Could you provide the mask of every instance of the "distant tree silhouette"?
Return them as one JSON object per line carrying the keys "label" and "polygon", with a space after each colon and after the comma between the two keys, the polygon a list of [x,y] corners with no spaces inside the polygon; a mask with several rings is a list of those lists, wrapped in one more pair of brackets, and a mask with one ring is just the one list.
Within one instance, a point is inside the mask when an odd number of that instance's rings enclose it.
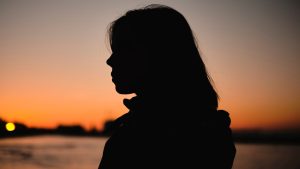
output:
{"label": "distant tree silhouette", "polygon": [[56,132],[59,134],[72,135],[84,135],[86,133],[83,127],[79,125],[66,126],[64,125],[60,125],[56,128]]}

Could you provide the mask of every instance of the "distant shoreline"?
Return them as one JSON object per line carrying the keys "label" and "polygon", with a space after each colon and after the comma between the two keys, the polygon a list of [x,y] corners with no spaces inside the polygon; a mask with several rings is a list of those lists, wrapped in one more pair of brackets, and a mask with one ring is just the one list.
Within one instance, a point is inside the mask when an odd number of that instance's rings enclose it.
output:
{"label": "distant shoreline", "polygon": [[[80,125],[58,125],[55,129],[39,128],[31,128],[21,123],[14,123],[16,129],[12,131],[8,131],[5,126],[7,122],[0,118],[0,139],[5,138],[15,138],[32,136],[51,135],[65,136],[86,137],[102,137],[107,138],[112,134],[116,127],[114,121],[107,121],[104,125],[104,130],[98,130],[95,128],[87,131]],[[233,130],[233,138],[236,143],[243,143],[248,144],[246,143],[265,144],[300,144],[300,130],[281,131],[277,131],[269,132],[271,131],[253,130]],[[181,134],[184,135],[184,133]]]}

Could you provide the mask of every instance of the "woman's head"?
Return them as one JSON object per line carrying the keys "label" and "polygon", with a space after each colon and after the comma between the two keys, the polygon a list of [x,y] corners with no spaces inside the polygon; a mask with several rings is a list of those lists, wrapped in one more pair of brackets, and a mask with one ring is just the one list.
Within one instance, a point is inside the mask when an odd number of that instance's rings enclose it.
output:
{"label": "woman's head", "polygon": [[188,23],[182,14],[169,7],[160,5],[150,5],[144,8],[129,11],[111,24],[109,31],[109,35],[112,54],[107,62],[112,68],[112,76],[118,92],[122,94],[137,93],[137,95],[150,94],[163,95],[164,93],[169,94],[173,94],[182,97],[188,97],[194,95],[202,101],[199,102],[211,105],[215,109],[217,106],[217,94],[211,84],[203,62],[198,51],[196,43],[191,29]]}

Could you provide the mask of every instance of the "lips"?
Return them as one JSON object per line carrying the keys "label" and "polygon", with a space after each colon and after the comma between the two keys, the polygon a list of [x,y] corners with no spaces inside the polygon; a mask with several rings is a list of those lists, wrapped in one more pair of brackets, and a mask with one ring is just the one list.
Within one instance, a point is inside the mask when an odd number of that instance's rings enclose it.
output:
{"label": "lips", "polygon": [[111,72],[111,77],[114,78],[116,77],[116,74],[113,72]]}

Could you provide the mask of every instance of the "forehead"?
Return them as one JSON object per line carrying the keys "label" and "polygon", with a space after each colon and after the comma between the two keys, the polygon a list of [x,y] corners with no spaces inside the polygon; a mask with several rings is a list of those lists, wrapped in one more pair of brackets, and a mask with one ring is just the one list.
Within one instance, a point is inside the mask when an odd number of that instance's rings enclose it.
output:
{"label": "forehead", "polygon": [[120,24],[115,24],[111,33],[111,45],[114,47],[119,47],[131,45],[133,42],[134,44],[134,34],[132,30],[130,29],[128,25]]}

